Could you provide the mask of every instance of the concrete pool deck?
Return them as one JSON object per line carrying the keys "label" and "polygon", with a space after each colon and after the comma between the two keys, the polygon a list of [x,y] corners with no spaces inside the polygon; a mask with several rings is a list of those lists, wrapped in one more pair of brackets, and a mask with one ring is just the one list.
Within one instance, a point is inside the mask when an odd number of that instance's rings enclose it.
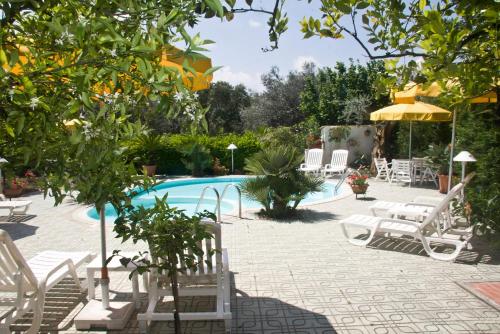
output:
{"label": "concrete pool deck", "polygon": [[[379,237],[366,248],[350,245],[342,234],[338,220],[355,213],[370,214],[368,207],[376,200],[408,201],[417,196],[439,196],[436,190],[394,185],[381,181],[371,180],[367,198],[356,200],[353,195],[332,202],[308,206],[301,221],[281,222],[259,219],[252,213],[246,213],[243,220],[232,216],[223,216],[223,244],[229,251],[230,269],[232,273],[232,333],[500,333],[500,312],[464,289],[457,283],[469,281],[500,281],[500,256],[473,240],[471,250],[463,251],[455,263],[436,261],[427,256],[420,244],[406,240]],[[16,217],[17,222],[5,222],[6,216],[0,218],[0,228],[8,231],[26,259],[45,249],[99,251],[99,225],[94,222],[81,220],[76,213],[82,207],[68,201],[54,208],[52,199],[44,200],[40,194],[22,198],[34,201],[27,217]],[[85,294],[81,294],[65,281],[49,293],[42,328],[43,332],[78,333],[71,320],[87,301]],[[111,273],[112,298],[123,300],[131,299],[132,288],[126,274]],[[183,333],[223,333],[225,324],[221,321],[183,322]],[[111,224],[107,228],[109,249],[135,250],[142,247],[114,239]],[[183,299],[184,308],[192,311],[205,309],[211,306],[212,300],[205,298]],[[173,333],[172,322],[158,322],[150,330],[154,333]],[[129,322],[123,333],[138,333],[137,323],[133,317]],[[24,331],[29,320],[22,320],[12,329]],[[141,293],[141,310],[147,306],[146,293]]]}

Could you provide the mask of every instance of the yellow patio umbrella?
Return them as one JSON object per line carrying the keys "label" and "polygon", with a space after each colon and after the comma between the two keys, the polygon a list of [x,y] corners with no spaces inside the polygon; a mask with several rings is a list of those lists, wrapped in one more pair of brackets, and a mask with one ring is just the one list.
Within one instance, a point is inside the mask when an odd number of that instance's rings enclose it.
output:
{"label": "yellow patio umbrella", "polygon": [[[172,67],[177,69],[182,76],[183,81],[186,87],[193,91],[208,89],[213,78],[212,74],[206,74],[208,70],[212,67],[211,59],[200,54],[196,54],[190,57],[186,57],[183,51],[173,46],[169,46],[162,53],[160,64],[165,67]],[[184,67],[191,68],[192,72],[184,70]]]}
{"label": "yellow patio umbrella", "polygon": [[[417,84],[413,82],[409,82],[405,87],[403,91],[398,91],[393,94],[393,103],[415,103],[417,96],[434,97],[439,96],[442,92],[441,86],[436,82],[431,83],[428,88],[424,89],[422,84]],[[468,102],[472,104],[493,103],[497,103],[498,99],[497,93],[493,90],[492,90],[482,95],[469,99]],[[456,112],[453,112],[452,129],[452,135],[450,151],[449,175],[451,177],[453,169],[452,165],[453,163],[454,148],[455,142],[456,116]],[[446,84],[447,89],[458,85],[457,80],[449,80]],[[448,192],[451,187],[451,180],[448,183]],[[497,86],[500,84],[497,81]]]}
{"label": "yellow patio umbrella", "polygon": [[472,104],[492,103],[497,103],[498,100],[497,93],[493,91],[491,91],[478,97],[473,98],[468,101]]}
{"label": "yellow patio umbrella", "polygon": [[452,114],[451,112],[437,106],[421,102],[414,102],[416,103],[402,104],[396,104],[378,110],[370,114],[370,120],[375,121],[410,121],[409,148],[409,159],[411,159],[412,121],[429,122],[449,122],[452,118]]}
{"label": "yellow patio umbrella", "polygon": [[417,84],[413,82],[409,82],[404,88],[404,90],[395,92],[394,94],[393,101],[395,104],[404,103],[408,104],[415,103],[417,96],[438,97],[441,93],[441,87],[437,82],[433,82],[430,86],[424,89],[422,84]]}

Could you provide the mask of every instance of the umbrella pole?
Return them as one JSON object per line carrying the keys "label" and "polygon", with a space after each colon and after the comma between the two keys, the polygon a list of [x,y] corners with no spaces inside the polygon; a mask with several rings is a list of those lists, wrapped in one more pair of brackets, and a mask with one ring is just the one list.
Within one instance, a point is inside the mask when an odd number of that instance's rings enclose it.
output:
{"label": "umbrella pole", "polygon": [[[108,269],[106,263],[107,254],[106,249],[105,210],[104,205],[99,210],[101,234],[101,255],[102,259],[101,268],[101,277],[100,281],[102,294],[102,302],[91,299],[78,314],[74,319],[74,324],[77,330],[90,330],[92,327],[105,328],[109,330],[120,330],[124,328],[134,311],[135,303],[131,302],[117,301],[110,302],[109,295],[109,282]],[[93,282],[88,283],[93,285]]]}
{"label": "umbrella pole", "polygon": [[412,147],[412,121],[410,121],[409,139],[409,160],[411,160],[411,155],[412,151],[411,153]]}
{"label": "umbrella pole", "polygon": [[102,309],[109,309],[109,279],[108,270],[106,262],[107,257],[106,246],[106,241],[105,218],[105,208],[106,207],[102,206],[99,212],[100,217],[101,239],[101,256],[102,260],[101,273],[101,277],[100,284],[101,282],[102,300]]}
{"label": "umbrella pole", "polygon": [[452,133],[451,143],[450,148],[449,169],[448,174],[448,192],[450,191],[451,187],[452,180],[453,166],[453,158],[454,152],[456,125],[456,114],[457,112],[454,108],[453,112]]}

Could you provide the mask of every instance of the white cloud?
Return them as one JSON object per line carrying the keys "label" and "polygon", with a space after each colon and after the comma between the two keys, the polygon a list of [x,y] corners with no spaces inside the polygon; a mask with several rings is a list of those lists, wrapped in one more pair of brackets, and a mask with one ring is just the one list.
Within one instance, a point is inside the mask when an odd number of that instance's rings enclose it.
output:
{"label": "white cloud", "polygon": [[228,82],[233,85],[242,84],[253,91],[260,92],[264,91],[264,87],[261,81],[261,73],[249,73],[238,71],[232,71],[231,67],[227,66],[215,72],[214,73],[214,82],[220,81],[224,81]]}
{"label": "white cloud", "polygon": [[262,23],[258,21],[251,19],[248,22],[249,26],[253,28],[258,28],[262,27]]}
{"label": "white cloud", "polygon": [[293,63],[293,66],[295,70],[300,71],[302,70],[305,63],[313,63],[318,67],[322,66],[320,64],[314,57],[310,56],[300,56],[296,58]]}

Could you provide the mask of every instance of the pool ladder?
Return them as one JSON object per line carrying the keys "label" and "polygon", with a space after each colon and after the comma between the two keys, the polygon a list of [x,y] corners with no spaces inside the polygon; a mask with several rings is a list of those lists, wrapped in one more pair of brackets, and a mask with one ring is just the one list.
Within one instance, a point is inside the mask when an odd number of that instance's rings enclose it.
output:
{"label": "pool ladder", "polygon": [[345,182],[346,178],[352,174],[356,174],[360,175],[360,173],[356,170],[351,168],[347,168],[345,172],[342,175],[340,179],[337,184],[336,184],[334,189],[334,193],[337,194],[339,189],[344,182]]}
{"label": "pool ladder", "polygon": [[212,186],[205,186],[202,191],[196,207],[195,212],[199,212],[198,211],[205,196],[207,190],[212,189],[216,196],[216,209],[217,221],[221,223],[221,203],[227,191],[230,187],[234,187],[237,191],[238,195],[238,217],[242,219],[241,191],[239,187],[234,184],[228,184],[223,188],[222,195],[220,195],[218,190]]}

